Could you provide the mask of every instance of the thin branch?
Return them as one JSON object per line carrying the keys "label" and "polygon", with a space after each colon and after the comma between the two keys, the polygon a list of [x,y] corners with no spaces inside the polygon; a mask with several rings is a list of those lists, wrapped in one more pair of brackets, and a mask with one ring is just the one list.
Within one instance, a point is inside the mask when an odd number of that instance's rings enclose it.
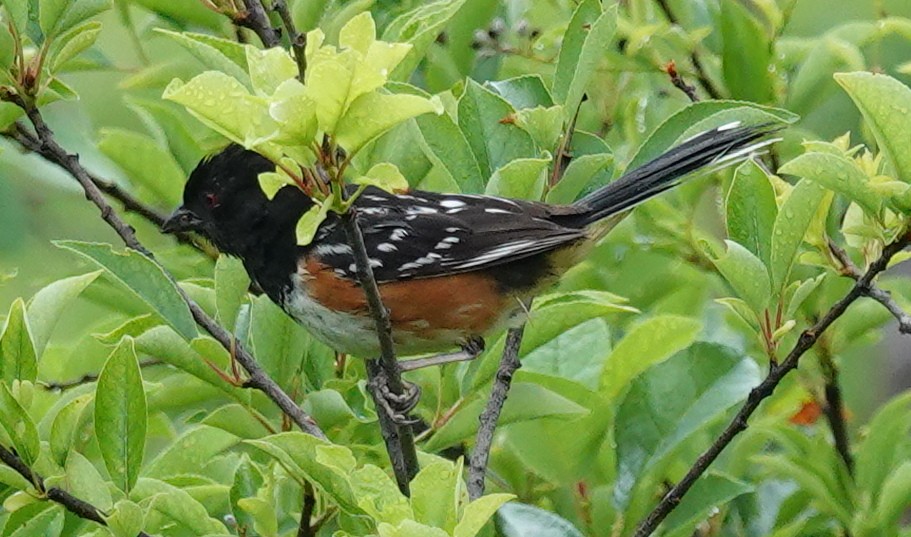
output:
{"label": "thin branch", "polygon": [[824,393],[825,401],[822,409],[832,432],[836,450],[843,461],[849,473],[853,476],[854,470],[854,462],[851,451],[844,411],[844,404],[838,378],[838,370],[828,350],[821,340],[820,345],[820,361],[825,379]]}
{"label": "thin branch", "polygon": [[307,66],[307,62],[305,54],[307,39],[306,34],[299,33],[296,28],[288,6],[286,0],[274,0],[272,7],[274,11],[278,12],[288,36],[297,63],[299,74],[298,78],[302,83],[304,80]]}
{"label": "thin branch", "polygon": [[[890,293],[878,287],[871,283],[868,288],[863,290],[863,294],[875,300],[885,307],[896,319],[899,324],[899,332],[903,334],[911,334],[911,316],[902,309],[892,298]],[[860,270],[852,261],[845,250],[841,248],[830,239],[828,243],[829,249],[842,266],[842,273],[857,281],[859,280],[862,274]]]}
{"label": "thin branch", "polygon": [[273,28],[266,12],[260,0],[244,0],[245,11],[233,19],[235,24],[248,28],[256,33],[266,48],[270,48],[280,45],[279,33]]}
{"label": "thin branch", "polygon": [[[44,389],[48,391],[63,391],[77,387],[88,383],[97,381],[99,375],[92,373],[90,374],[86,374],[77,379],[66,381],[45,383],[39,381],[39,385]],[[155,359],[141,361],[139,364],[140,368],[150,367],[164,364],[165,362]]]}
{"label": "thin branch", "polygon": [[[62,489],[56,487],[46,488],[44,478],[32,469],[10,449],[0,445],[0,460],[18,473],[36,487],[38,491],[44,493],[47,499],[59,504],[78,517],[95,522],[103,526],[107,526],[102,510]],[[147,533],[140,531],[137,537],[151,537]]]}
{"label": "thin branch", "polygon": [[[697,78],[700,84],[712,99],[719,99],[724,98],[720,92],[710,80],[695,49],[690,56],[691,62],[697,74]],[[679,21],[674,14],[666,0],[656,0],[656,2],[663,12],[670,23],[679,26]]]}
{"label": "thin branch", "polygon": [[45,122],[39,110],[26,104],[18,94],[5,92],[3,99],[12,102],[24,109],[36,132],[41,145],[42,153],[68,171],[81,185],[86,197],[100,210],[102,218],[114,229],[128,247],[142,254],[161,268],[164,273],[174,284],[197,323],[201,326],[227,350],[233,354],[250,376],[243,386],[258,389],[264,393],[305,432],[320,438],[326,437],[311,417],[302,410],[265,372],[254,359],[229,332],[219,325],[178,285],[171,274],[155,259],[153,254],[139,242],[132,227],[122,220],[118,213],[110,205],[87,171],[80,163],[77,155],[68,153],[55,139],[52,131]]}
{"label": "thin branch", "polygon": [[315,537],[316,531],[310,523],[316,504],[316,499],[312,485],[307,481],[305,486],[302,511],[297,534],[297,537]]}
{"label": "thin branch", "polygon": [[[405,387],[395,353],[391,332],[391,324],[387,310],[383,304],[357,220],[356,208],[352,207],[341,217],[350,244],[354,252],[358,280],[366,295],[370,312],[375,322],[376,330],[380,345],[381,355],[378,360],[367,360],[366,364],[369,384],[375,386],[379,378],[384,377],[389,390],[393,395],[401,396],[406,393]],[[411,494],[409,484],[419,469],[413,433],[410,425],[400,425],[384,411],[379,399],[384,396],[376,390],[371,390],[377,406],[378,419],[399,489],[407,496]]]}
{"label": "thin branch", "polygon": [[[148,206],[112,182],[103,179],[93,174],[89,174],[90,179],[99,189],[122,203],[124,210],[135,213],[143,217],[153,224],[160,228],[168,216]],[[0,134],[4,137],[16,143],[24,150],[35,153],[56,164],[61,164],[52,158],[53,156],[32,133],[28,132],[25,127],[17,122],[11,127],[10,131],[6,131]]]}
{"label": "thin branch", "polygon": [[500,363],[486,408],[479,418],[480,425],[477,433],[476,442],[469,459],[468,480],[469,499],[473,500],[483,496],[485,488],[485,479],[489,457],[495,431],[500,414],[508,395],[514,373],[522,366],[518,356],[525,324],[517,328],[513,328],[508,331],[504,349]]}
{"label": "thin branch", "polygon": [[766,398],[770,397],[783,378],[796,367],[802,355],[814,345],[825,330],[846,311],[848,307],[869,289],[877,275],[885,270],[891,258],[906,247],[911,241],[911,233],[905,231],[899,239],[885,246],[880,257],[870,265],[866,273],[860,276],[850,291],[840,300],[817,322],[813,326],[801,333],[795,345],[785,359],[777,367],[773,366],[764,380],[750,391],[746,401],[731,421],[709,447],[698,458],[680,481],[666,493],[659,503],[637,527],[634,537],[646,537],[651,535],[668,514],[678,505],[684,496],[711,464],[739,433],[747,428],[749,418]]}
{"label": "thin branch", "polygon": [[692,103],[698,102],[700,100],[696,92],[696,88],[692,85],[688,84],[679,73],[676,68],[676,64],[672,59],[665,67],[665,71],[669,76],[673,85],[684,93]]}

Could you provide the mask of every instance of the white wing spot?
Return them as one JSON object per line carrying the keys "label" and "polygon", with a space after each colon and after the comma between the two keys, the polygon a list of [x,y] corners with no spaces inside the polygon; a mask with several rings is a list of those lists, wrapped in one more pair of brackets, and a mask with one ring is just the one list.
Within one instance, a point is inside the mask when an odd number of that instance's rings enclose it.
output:
{"label": "white wing spot", "polygon": [[456,208],[463,207],[467,204],[465,202],[455,199],[445,199],[440,202],[439,205],[445,208]]}
{"label": "white wing spot", "polygon": [[390,236],[390,240],[395,241],[400,241],[409,235],[409,233],[406,229],[402,228],[397,228],[393,230]]}
{"label": "white wing spot", "polygon": [[382,261],[378,259],[373,258],[369,258],[369,264],[372,268],[376,268],[384,266],[383,265]]}
{"label": "white wing spot", "polygon": [[510,211],[502,209],[494,208],[487,208],[486,207],[485,212],[491,214],[512,214]]}
{"label": "white wing spot", "polygon": [[377,245],[377,250],[388,253],[397,251],[398,248],[393,244],[384,242]]}
{"label": "white wing spot", "polygon": [[314,251],[318,256],[333,255],[348,255],[353,253],[351,247],[345,244],[333,243],[335,244],[321,244],[315,247]]}

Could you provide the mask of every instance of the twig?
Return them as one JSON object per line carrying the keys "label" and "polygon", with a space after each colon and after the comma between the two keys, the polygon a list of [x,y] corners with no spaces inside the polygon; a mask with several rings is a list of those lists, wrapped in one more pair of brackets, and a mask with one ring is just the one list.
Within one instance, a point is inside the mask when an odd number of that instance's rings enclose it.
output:
{"label": "twig", "polygon": [[513,328],[508,331],[504,350],[487,405],[484,411],[479,418],[480,425],[477,433],[476,442],[469,459],[468,484],[469,499],[473,500],[483,496],[485,488],[485,477],[494,435],[499,417],[508,395],[514,373],[522,366],[518,356],[525,324],[517,328]]}
{"label": "twig", "polygon": [[264,371],[255,360],[233,337],[230,333],[219,325],[203,311],[201,307],[177,284],[172,275],[155,259],[153,254],[139,242],[135,235],[135,230],[121,219],[92,180],[91,176],[80,163],[77,155],[68,153],[57,141],[37,108],[28,105],[15,93],[2,94],[3,99],[12,102],[24,109],[36,132],[41,144],[42,153],[68,171],[81,185],[86,197],[100,210],[102,218],[114,229],[128,247],[142,254],[160,267],[164,273],[174,284],[197,323],[201,326],[227,350],[234,353],[236,359],[250,376],[243,386],[258,389],[264,393],[305,432],[323,439],[325,435],[309,415],[304,412]]}
{"label": "twig", "polygon": [[635,537],[648,537],[664,519],[679,503],[696,481],[740,432],[747,428],[749,418],[755,411],[761,402],[770,396],[781,381],[789,372],[796,368],[802,355],[813,346],[824,331],[847,310],[852,303],[865,293],[877,275],[886,269],[891,258],[907,246],[911,240],[911,233],[905,231],[899,239],[885,246],[880,257],[870,265],[866,273],[860,276],[850,291],[840,300],[817,322],[813,326],[801,333],[795,345],[785,359],[776,367],[771,367],[769,373],[761,383],[750,391],[746,401],[731,421],[709,447],[698,458],[684,476],[661,500],[645,519],[641,521],[634,533]]}
{"label": "twig", "polygon": [[[882,289],[871,283],[868,288],[863,290],[863,294],[875,300],[885,307],[896,319],[899,324],[899,332],[903,334],[911,334],[911,316],[902,309],[892,298],[889,292]],[[842,273],[850,277],[856,281],[860,279],[862,272],[851,260],[846,251],[829,239],[828,244],[830,250],[835,257],[842,265]]]}
{"label": "twig", "polygon": [[687,84],[681,75],[677,72],[675,61],[672,60],[666,64],[665,71],[669,76],[673,85],[684,93],[688,97],[690,101],[694,103],[700,100],[696,93],[696,89],[693,85]]}
{"label": "twig", "polygon": [[[380,345],[381,355],[378,360],[367,360],[366,365],[369,384],[375,385],[378,378],[383,376],[391,394],[402,396],[406,392],[397,360],[391,334],[391,324],[388,313],[382,302],[360,229],[357,223],[356,207],[352,207],[341,217],[350,244],[354,252],[358,280],[366,295],[370,312],[375,322],[376,330]],[[383,396],[376,390],[371,390],[377,406],[378,419],[399,489],[407,496],[410,492],[409,484],[419,469],[413,432],[409,425],[399,425],[382,409],[378,399]]]}
{"label": "twig", "polygon": [[845,464],[849,474],[853,475],[854,469],[854,463],[851,452],[844,412],[844,404],[838,380],[838,369],[827,349],[821,340],[820,345],[820,362],[825,379],[824,393],[825,401],[822,409],[826,417],[832,432],[836,450]]}
{"label": "twig", "polygon": [[[0,460],[18,473],[24,478],[35,486],[39,492],[43,492],[47,499],[59,504],[78,517],[95,522],[103,526],[107,526],[101,510],[90,503],[77,497],[62,489],[56,487],[46,488],[44,478],[28,466],[12,450],[0,445]],[[151,537],[147,533],[140,531],[137,537]]]}
{"label": "twig", "polygon": [[[39,385],[44,389],[48,391],[63,391],[77,387],[97,380],[100,375],[92,373],[90,374],[86,374],[77,379],[66,381],[45,383],[39,381]],[[161,360],[153,359],[151,360],[144,360],[139,363],[140,368],[150,367],[165,364]]]}
{"label": "twig", "polygon": [[[695,49],[690,55],[691,62],[697,74],[697,78],[704,89],[712,99],[721,99],[722,95],[714,85],[709,78]],[[668,4],[667,0],[655,0],[671,24],[679,25],[679,22]]]}
{"label": "twig", "polygon": [[[125,210],[140,215],[159,227],[163,224],[167,217],[162,213],[152,208],[147,206],[117,185],[93,174],[89,174],[91,181],[101,190],[121,202]],[[0,133],[4,137],[15,142],[23,149],[40,155],[51,162],[58,164],[35,136],[17,122],[7,131]]]}
{"label": "twig", "polygon": [[576,110],[573,117],[567,126],[566,131],[561,138],[554,159],[553,167],[548,184],[548,188],[554,188],[560,180],[565,172],[569,164],[567,157],[572,158],[570,151],[573,136],[581,105],[581,101]]}
{"label": "twig", "polygon": [[316,504],[316,498],[311,484],[307,481],[305,486],[302,511],[297,534],[297,537],[315,537],[316,531],[310,523]]}
{"label": "twig", "polygon": [[280,45],[280,40],[278,32],[273,28],[265,10],[260,0],[243,0],[245,11],[234,18],[234,24],[248,28],[257,34],[265,47],[270,48]]}
{"label": "twig", "polygon": [[307,40],[306,35],[299,32],[296,28],[287,4],[286,0],[274,0],[272,7],[274,11],[278,12],[288,36],[298,67],[299,74],[298,79],[303,83],[307,66],[307,62],[305,52]]}

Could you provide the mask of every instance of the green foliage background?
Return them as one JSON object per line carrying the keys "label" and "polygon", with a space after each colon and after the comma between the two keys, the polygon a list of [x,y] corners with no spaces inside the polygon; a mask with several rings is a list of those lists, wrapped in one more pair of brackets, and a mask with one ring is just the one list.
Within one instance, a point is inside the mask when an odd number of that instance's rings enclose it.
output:
{"label": "green foliage background", "polygon": [[[835,72],[874,71],[911,83],[911,7],[905,1],[669,1],[680,25],[670,25],[655,1],[622,1],[616,35],[591,55],[573,149],[573,179],[546,193],[548,201],[569,201],[696,131],[739,118],[793,122],[775,156],[787,182],[753,163],[690,184],[638,209],[548,296],[536,301],[522,353],[524,366],[511,393],[491,462],[490,497],[467,505],[459,465],[440,457],[469,449],[503,342],[493,340],[477,362],[413,374],[425,391],[418,413],[432,428],[420,436],[423,468],[410,503],[395,492],[358,360],[336,372],[331,355],[264,298],[243,294],[247,283],[236,261],[211,259],[162,235],[145,221],[129,215],[141,238],[203,306],[240,335],[276,380],[314,415],[336,445],[324,445],[296,433],[269,435],[284,428],[280,414],[262,395],[227,385],[203,360],[226,368],[229,356],[212,339],[201,337],[153,267],[81,241],[120,244],[66,173],[6,143],[0,157],[0,311],[7,311],[3,364],[38,363],[37,371],[2,370],[0,445],[10,446],[57,485],[110,512],[113,534],[216,535],[295,535],[307,482],[315,485],[325,535],[433,535],[626,535],[709,442],[769,366],[769,355],[783,357],[801,331],[847,291],[851,282],[837,273],[823,241],[831,235],[863,269],[907,220],[911,121],[884,127],[876,119],[907,118],[911,89],[879,78],[832,78]],[[884,361],[874,347],[892,318],[871,300],[854,305],[664,524],[662,535],[910,535],[902,520],[911,501],[911,410],[907,393],[883,402]],[[497,192],[538,197],[545,159],[517,174],[502,169],[516,158],[546,158],[555,151],[546,128],[529,134],[492,120],[542,104],[572,102],[574,75],[554,74],[560,40],[568,51],[576,2],[467,0],[407,81],[440,98],[449,115],[412,119],[367,148],[354,165],[361,173],[385,159],[396,163],[413,187],[481,192],[492,175]],[[41,108],[60,141],[98,175],[114,178],[164,212],[178,204],[183,179],[199,158],[225,141],[161,94],[174,77],[188,80],[215,65],[212,54],[196,53],[155,29],[235,37],[228,19],[191,0],[119,0],[93,18],[103,25],[94,45],[53,73],[79,95]],[[109,532],[34,497],[35,491],[2,466],[4,535],[104,535]],[[347,20],[369,8],[380,34],[421,2],[298,0],[290,3],[301,31],[320,26],[332,43]],[[852,478],[835,449],[825,419],[799,426],[790,419],[809,402],[820,402],[834,370],[845,390],[856,468]],[[661,69],[669,60],[704,96],[689,58],[695,49],[721,96],[754,103],[689,103]],[[908,279],[889,277],[881,282],[906,307],[911,296]],[[497,515],[497,526],[478,527],[507,496],[518,497]],[[762,312],[778,308],[783,317],[763,327]],[[62,391],[44,386],[99,375]],[[532,74],[542,76],[525,85],[496,82]],[[453,133],[465,136],[466,151],[449,148]],[[849,151],[864,143],[872,153]]]}

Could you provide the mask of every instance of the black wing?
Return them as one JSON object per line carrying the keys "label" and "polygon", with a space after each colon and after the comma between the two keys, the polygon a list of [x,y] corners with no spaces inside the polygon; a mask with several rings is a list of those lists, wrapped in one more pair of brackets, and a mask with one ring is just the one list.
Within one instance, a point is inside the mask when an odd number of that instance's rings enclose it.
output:
{"label": "black wing", "polygon": [[[417,191],[404,195],[391,194],[371,186],[356,200],[355,205],[368,254],[377,281],[384,282],[413,278],[424,278],[485,268],[520,259],[550,250],[584,237],[584,230],[560,225],[553,220],[555,207],[538,203],[484,196],[436,193]],[[330,216],[317,233],[311,252],[321,262],[332,267],[340,276],[356,279],[356,270],[352,253],[337,216]]]}

